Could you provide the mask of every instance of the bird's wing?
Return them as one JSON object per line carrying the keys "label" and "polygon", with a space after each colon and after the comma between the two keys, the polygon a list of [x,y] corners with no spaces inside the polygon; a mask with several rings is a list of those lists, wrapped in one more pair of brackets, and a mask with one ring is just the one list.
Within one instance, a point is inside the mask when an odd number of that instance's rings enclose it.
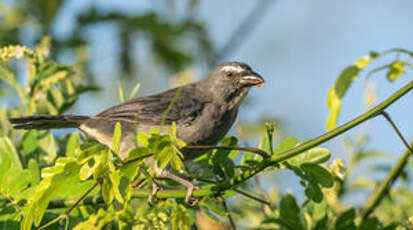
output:
{"label": "bird's wing", "polygon": [[189,124],[193,121],[200,115],[208,100],[196,86],[192,84],[179,88],[172,89],[159,94],[138,98],[110,108],[97,115],[96,118],[101,118],[126,122],[139,123],[147,125],[153,125],[172,124],[172,122],[176,122],[178,124]]}

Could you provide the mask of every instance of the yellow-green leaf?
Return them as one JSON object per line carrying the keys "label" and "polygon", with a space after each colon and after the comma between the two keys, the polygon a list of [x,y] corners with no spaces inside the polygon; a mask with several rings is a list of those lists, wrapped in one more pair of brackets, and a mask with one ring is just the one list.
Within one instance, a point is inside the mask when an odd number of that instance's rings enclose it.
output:
{"label": "yellow-green leaf", "polygon": [[125,100],[124,91],[121,83],[119,80],[118,86],[119,96],[121,102],[122,104]]}
{"label": "yellow-green leaf", "polygon": [[355,62],[355,66],[360,69],[360,70],[365,68],[370,64],[371,60],[372,59],[368,56],[365,56],[359,59]]}
{"label": "yellow-green leaf", "polygon": [[113,135],[113,149],[117,154],[119,153],[121,138],[121,125],[118,121],[115,125],[115,127]]}
{"label": "yellow-green leaf", "polygon": [[336,94],[335,87],[331,87],[333,88],[330,88],[327,99],[327,105],[330,111],[327,121],[327,129],[328,131],[333,129],[336,128],[337,122],[341,107],[341,101],[340,97]]}
{"label": "yellow-green leaf", "polygon": [[398,79],[400,76],[406,72],[404,65],[404,63],[399,61],[394,61],[396,62],[393,62],[386,76],[389,81],[392,82]]}

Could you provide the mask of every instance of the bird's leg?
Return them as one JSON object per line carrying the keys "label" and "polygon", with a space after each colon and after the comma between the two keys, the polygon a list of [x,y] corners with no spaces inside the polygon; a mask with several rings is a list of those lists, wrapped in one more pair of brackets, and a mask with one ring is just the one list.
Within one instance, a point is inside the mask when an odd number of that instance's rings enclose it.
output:
{"label": "bird's leg", "polygon": [[173,174],[166,170],[162,170],[161,175],[161,177],[169,179],[177,182],[187,187],[187,193],[185,198],[185,202],[191,206],[195,206],[200,200],[200,198],[193,198],[192,195],[194,190],[196,190],[200,189],[200,188],[191,182],[187,180]]}
{"label": "bird's leg", "polygon": [[162,186],[157,183],[154,178],[153,178],[148,174],[144,168],[140,167],[140,171],[151,183],[152,191],[148,198],[148,201],[149,205],[153,205],[154,198],[156,198],[156,195],[158,191],[162,190]]}

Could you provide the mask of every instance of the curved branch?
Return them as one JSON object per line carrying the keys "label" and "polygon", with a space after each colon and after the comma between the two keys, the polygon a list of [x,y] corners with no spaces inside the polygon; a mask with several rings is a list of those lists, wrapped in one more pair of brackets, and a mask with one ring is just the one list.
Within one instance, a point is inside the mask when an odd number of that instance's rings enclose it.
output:
{"label": "curved branch", "polygon": [[223,191],[231,188],[245,181],[254,176],[265,169],[270,166],[275,165],[283,161],[298,155],[303,152],[319,145],[335,137],[360,124],[378,115],[385,109],[396,101],[408,92],[413,88],[413,80],[382,102],[373,108],[356,118],[326,133],[320,136],[291,149],[274,156],[269,160],[265,160],[260,163],[255,167],[251,169],[245,170],[244,173],[237,177],[232,179],[228,182],[219,184],[212,188],[219,191]]}

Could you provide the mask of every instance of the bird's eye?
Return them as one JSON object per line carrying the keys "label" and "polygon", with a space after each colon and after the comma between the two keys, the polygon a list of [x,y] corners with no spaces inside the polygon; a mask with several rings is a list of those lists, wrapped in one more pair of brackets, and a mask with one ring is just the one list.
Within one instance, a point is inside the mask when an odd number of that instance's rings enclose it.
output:
{"label": "bird's eye", "polygon": [[234,72],[227,72],[226,75],[226,77],[231,78],[232,78],[234,74],[232,73]]}

